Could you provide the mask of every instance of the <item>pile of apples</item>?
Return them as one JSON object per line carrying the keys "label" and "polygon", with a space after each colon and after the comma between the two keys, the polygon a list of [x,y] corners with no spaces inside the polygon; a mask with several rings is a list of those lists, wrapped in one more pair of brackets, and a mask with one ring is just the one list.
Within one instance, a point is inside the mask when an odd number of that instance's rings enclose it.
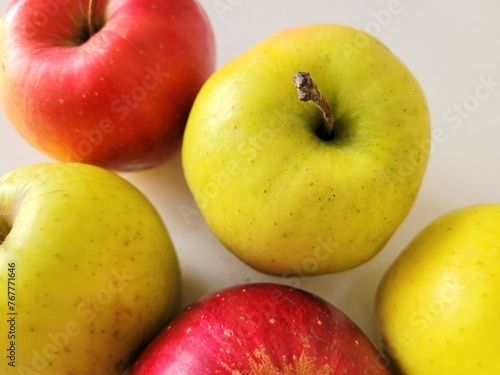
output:
{"label": "pile of apples", "polygon": [[[431,141],[429,111],[421,86],[405,65],[375,37],[348,26],[321,24],[296,27],[273,34],[216,71],[216,45],[213,30],[203,8],[194,0],[76,0],[72,1],[12,0],[0,21],[0,103],[11,124],[31,144],[57,162],[25,166],[0,177],[0,337],[2,374],[151,375],[225,374],[229,375],[500,374],[500,229],[500,203],[458,208],[428,224],[402,251],[381,279],[375,303],[380,342],[374,344],[348,316],[329,302],[307,291],[273,282],[236,285],[206,296],[180,312],[181,267],[167,229],[149,198],[117,173],[159,166],[180,151],[185,178],[205,221],[221,243],[244,263],[262,273],[279,276],[327,274],[356,268],[379,253],[410,212],[425,174]],[[99,230],[90,222],[100,221]]]}

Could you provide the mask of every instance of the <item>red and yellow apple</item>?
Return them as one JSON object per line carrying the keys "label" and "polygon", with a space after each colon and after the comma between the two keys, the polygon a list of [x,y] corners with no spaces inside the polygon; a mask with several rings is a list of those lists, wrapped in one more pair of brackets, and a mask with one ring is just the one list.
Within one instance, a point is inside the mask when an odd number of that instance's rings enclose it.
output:
{"label": "red and yellow apple", "polygon": [[69,1],[49,0],[11,0],[0,22],[0,102],[10,122],[29,143],[56,160],[84,162],[116,170],[132,170],[155,166],[163,162],[179,148],[186,120],[193,101],[201,86],[215,68],[215,43],[211,25],[202,7],[194,0],[173,1],[135,0],[75,0]]}
{"label": "red and yellow apple", "polygon": [[149,344],[132,368],[130,375],[210,375],[214,374],[229,375],[243,374],[308,375],[389,375],[384,360],[359,327],[342,312],[324,299],[303,290],[272,283],[257,283],[245,285],[237,285],[209,295],[188,307]]}

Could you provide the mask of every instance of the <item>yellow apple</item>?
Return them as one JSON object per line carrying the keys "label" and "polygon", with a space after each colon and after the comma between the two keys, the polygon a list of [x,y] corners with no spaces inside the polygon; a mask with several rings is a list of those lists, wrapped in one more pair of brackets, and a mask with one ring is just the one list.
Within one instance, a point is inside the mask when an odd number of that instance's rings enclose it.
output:
{"label": "yellow apple", "polygon": [[[188,121],[183,143],[182,158],[187,182],[201,211],[210,227],[225,246],[251,267],[270,274],[317,274],[341,271],[362,264],[378,253],[400,225],[413,205],[426,168],[430,142],[429,115],[425,97],[417,81],[402,61],[377,39],[363,32],[346,26],[321,24],[290,28],[270,36],[225,65],[209,78],[196,99]],[[316,105],[299,101],[296,76],[298,72],[310,74],[331,112],[332,130]]]}
{"label": "yellow apple", "polygon": [[398,372],[405,375],[451,374],[456,375],[500,375],[500,204],[481,204],[456,209],[438,218],[419,233],[388,269],[379,286],[376,304],[378,327],[384,348]]}
{"label": "yellow apple", "polygon": [[63,163],[59,164],[38,164],[21,167],[0,178],[0,319],[1,374],[46,375],[119,375],[150,340],[177,311],[180,289],[180,273],[176,254],[161,218],[149,200],[131,184],[112,172],[86,164]]}

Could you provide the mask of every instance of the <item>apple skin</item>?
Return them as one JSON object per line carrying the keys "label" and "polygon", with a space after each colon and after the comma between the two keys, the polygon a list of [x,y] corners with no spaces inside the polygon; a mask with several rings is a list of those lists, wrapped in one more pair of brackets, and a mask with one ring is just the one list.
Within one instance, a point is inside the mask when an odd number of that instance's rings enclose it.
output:
{"label": "apple skin", "polygon": [[[194,103],[184,135],[182,161],[188,185],[208,225],[225,246],[248,265],[260,271],[275,275],[318,274],[342,271],[364,263],[380,251],[408,214],[418,193],[427,164],[430,142],[429,113],[424,95],[417,81],[403,63],[378,40],[358,30],[346,26],[319,24],[286,29],[269,37],[222,67],[207,80]],[[320,111],[312,104],[299,101],[293,79],[297,71],[308,71],[331,106],[335,119],[333,140],[324,141],[316,133],[323,120]]]}
{"label": "apple skin", "polygon": [[[128,182],[112,172],[95,166],[73,163],[24,165],[0,178],[0,231],[4,240],[0,240],[0,285],[4,292],[0,306],[3,333],[11,332],[6,322],[13,310],[17,315],[12,338],[5,334],[0,335],[0,346],[4,349],[10,348],[14,342],[14,367],[4,365],[8,361],[3,355],[2,374],[67,375],[121,374],[144,347],[178,311],[181,285],[180,272],[176,254],[167,231],[159,215],[144,195]],[[8,286],[13,286],[14,310],[9,309],[7,294]],[[14,281],[10,284],[8,278],[13,267]]]}
{"label": "apple skin", "polygon": [[164,162],[179,149],[187,117],[194,99],[204,81],[213,72],[215,64],[215,43],[212,28],[202,7],[194,0],[177,1],[133,0],[102,0],[98,2],[97,19],[102,28],[87,41],[88,0],[13,0],[7,7],[0,23],[0,103],[13,126],[29,143],[55,160],[88,163],[115,170],[133,170],[154,167]]}
{"label": "apple skin", "polygon": [[167,375],[256,374],[336,375],[389,374],[382,357],[357,325],[336,307],[317,296],[303,290],[272,283],[256,283],[244,285],[236,285],[204,297],[190,306],[174,319],[148,346],[131,369],[130,375]]}
{"label": "apple skin", "polygon": [[390,266],[383,277],[378,289],[376,301],[377,326],[383,346],[398,374],[409,375],[446,374],[463,375],[467,374],[482,375],[500,374],[499,348],[500,344],[500,203],[473,205],[459,208],[444,214],[427,225],[409,244]]}

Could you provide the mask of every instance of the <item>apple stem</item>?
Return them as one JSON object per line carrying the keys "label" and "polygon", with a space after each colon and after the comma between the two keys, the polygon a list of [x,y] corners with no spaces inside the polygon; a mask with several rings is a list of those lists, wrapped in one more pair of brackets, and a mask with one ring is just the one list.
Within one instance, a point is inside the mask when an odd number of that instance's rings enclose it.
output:
{"label": "apple stem", "polygon": [[322,139],[328,140],[333,138],[333,133],[334,119],[331,107],[318,89],[314,81],[308,72],[297,72],[293,79],[298,92],[299,100],[304,102],[311,101],[321,110],[324,121],[323,129],[322,127],[320,134]]}
{"label": "apple stem", "polygon": [[90,37],[92,37],[96,31],[97,27],[96,22],[96,12],[98,0],[89,0],[88,20],[89,36]]}

